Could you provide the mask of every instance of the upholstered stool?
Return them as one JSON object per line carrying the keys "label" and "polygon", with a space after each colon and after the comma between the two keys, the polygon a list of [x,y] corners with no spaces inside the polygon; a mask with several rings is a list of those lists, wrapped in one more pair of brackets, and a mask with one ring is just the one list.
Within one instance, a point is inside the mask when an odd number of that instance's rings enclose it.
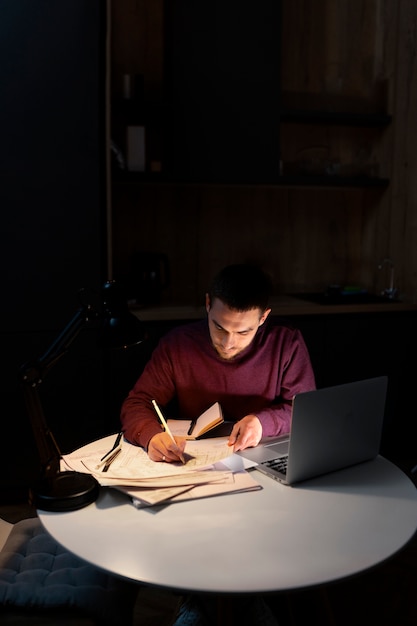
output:
{"label": "upholstered stool", "polygon": [[[132,624],[134,605],[138,589],[137,585],[108,574],[71,554],[57,543],[43,528],[38,518],[29,518],[14,524],[0,552],[0,623],[24,623],[23,619],[28,618],[28,623],[75,624],[79,625],[122,626]],[[13,621],[13,615],[19,614],[19,621]]]}

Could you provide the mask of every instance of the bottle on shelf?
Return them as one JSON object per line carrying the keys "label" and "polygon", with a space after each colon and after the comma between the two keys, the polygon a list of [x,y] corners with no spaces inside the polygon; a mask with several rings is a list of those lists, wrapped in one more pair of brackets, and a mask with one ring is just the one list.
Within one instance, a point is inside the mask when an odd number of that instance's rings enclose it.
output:
{"label": "bottle on shelf", "polygon": [[143,75],[137,75],[133,77],[126,73],[123,78],[123,89],[125,128],[126,135],[125,140],[126,169],[131,172],[146,172],[146,129],[144,111],[144,79]]}

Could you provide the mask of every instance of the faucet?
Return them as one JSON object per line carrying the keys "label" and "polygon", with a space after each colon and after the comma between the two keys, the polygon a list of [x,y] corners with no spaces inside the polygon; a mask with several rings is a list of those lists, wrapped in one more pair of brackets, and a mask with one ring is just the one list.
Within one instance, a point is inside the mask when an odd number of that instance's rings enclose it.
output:
{"label": "faucet", "polygon": [[395,298],[397,294],[397,290],[394,286],[394,263],[390,258],[386,258],[377,266],[380,271],[386,265],[388,265],[390,269],[390,278],[389,287],[384,289],[381,294],[391,299]]}

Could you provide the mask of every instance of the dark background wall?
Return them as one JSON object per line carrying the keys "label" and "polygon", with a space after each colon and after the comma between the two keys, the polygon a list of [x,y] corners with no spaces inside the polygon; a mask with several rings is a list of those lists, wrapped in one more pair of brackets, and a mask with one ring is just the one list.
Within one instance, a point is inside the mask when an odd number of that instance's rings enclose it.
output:
{"label": "dark background wall", "polygon": [[[105,58],[106,24],[105,3],[98,0],[3,0],[0,4],[0,174],[1,238],[0,253],[2,272],[1,317],[2,375],[0,379],[1,433],[2,446],[15,451],[11,459],[1,454],[0,479],[1,491],[26,483],[28,459],[32,460],[34,472],[37,468],[30,428],[18,383],[18,371],[21,363],[42,355],[79,307],[78,290],[84,286],[96,294],[106,277],[105,118]],[[59,441],[62,434],[67,446],[93,436],[99,427],[101,395],[97,393],[101,383],[101,358],[90,349],[96,333],[92,330],[85,333],[45,380],[42,390],[48,420]],[[82,434],[77,426],[83,422]]]}

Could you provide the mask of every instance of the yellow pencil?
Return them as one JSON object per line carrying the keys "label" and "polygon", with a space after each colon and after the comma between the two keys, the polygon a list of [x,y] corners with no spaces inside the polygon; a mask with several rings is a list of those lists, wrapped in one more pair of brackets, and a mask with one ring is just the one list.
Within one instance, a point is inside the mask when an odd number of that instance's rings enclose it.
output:
{"label": "yellow pencil", "polygon": [[[176,446],[177,445],[178,445],[172,433],[169,428],[167,423],[158,405],[155,400],[152,400],[152,403],[159,418],[165,430],[170,437]],[[185,464],[185,460],[182,454],[181,453],[180,458],[183,464]]]}

